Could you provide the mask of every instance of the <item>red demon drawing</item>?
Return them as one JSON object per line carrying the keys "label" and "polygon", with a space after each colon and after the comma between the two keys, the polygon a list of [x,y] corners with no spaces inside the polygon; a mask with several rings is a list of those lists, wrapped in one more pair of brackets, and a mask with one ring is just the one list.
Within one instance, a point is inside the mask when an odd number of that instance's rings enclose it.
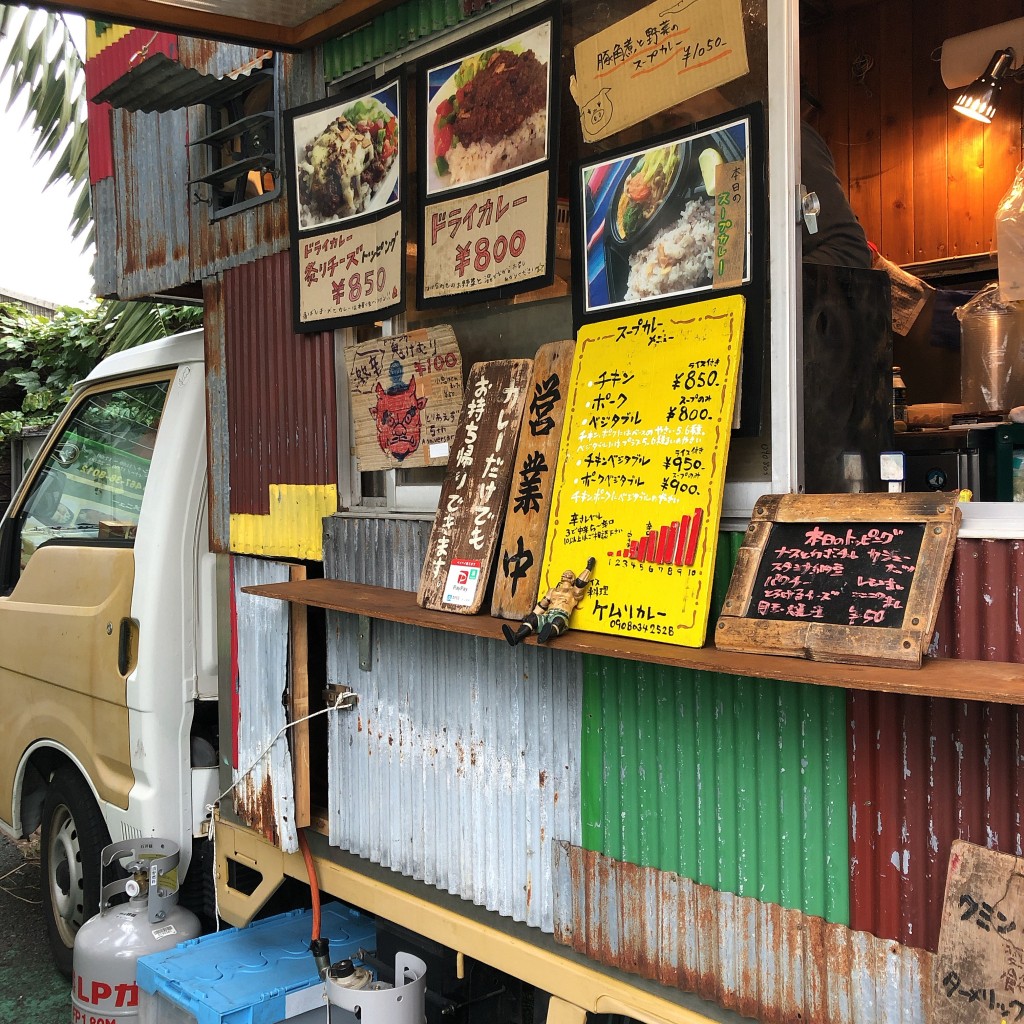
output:
{"label": "red demon drawing", "polygon": [[379,447],[386,453],[401,461],[419,448],[421,437],[421,412],[428,400],[426,396],[417,397],[415,376],[412,376],[407,384],[396,382],[385,391],[378,381],[375,388],[377,399],[376,405],[369,410],[376,424]]}

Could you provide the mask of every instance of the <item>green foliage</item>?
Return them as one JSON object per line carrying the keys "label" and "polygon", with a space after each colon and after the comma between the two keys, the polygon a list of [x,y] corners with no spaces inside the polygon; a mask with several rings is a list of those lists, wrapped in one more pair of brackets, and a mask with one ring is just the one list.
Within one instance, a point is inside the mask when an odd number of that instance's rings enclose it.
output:
{"label": "green foliage", "polygon": [[202,310],[196,307],[113,301],[100,303],[88,310],[62,306],[52,319],[30,315],[16,304],[0,303],[0,397],[6,410],[0,413],[0,443],[28,428],[46,427],[55,420],[74,387],[104,356],[202,324]]}

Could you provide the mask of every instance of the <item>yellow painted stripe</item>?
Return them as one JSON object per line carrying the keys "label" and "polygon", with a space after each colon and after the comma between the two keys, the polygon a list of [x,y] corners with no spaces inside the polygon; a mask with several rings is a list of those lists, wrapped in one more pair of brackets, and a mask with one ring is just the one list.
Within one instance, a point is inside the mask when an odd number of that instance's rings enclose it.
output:
{"label": "yellow painted stripe", "polygon": [[270,515],[232,514],[230,518],[230,549],[232,553],[322,560],[323,518],[337,512],[337,485],[270,485]]}
{"label": "yellow painted stripe", "polygon": [[91,59],[108,47],[135,30],[131,26],[113,25],[104,28],[102,32],[97,35],[96,22],[90,18],[87,22],[86,41],[86,60]]}

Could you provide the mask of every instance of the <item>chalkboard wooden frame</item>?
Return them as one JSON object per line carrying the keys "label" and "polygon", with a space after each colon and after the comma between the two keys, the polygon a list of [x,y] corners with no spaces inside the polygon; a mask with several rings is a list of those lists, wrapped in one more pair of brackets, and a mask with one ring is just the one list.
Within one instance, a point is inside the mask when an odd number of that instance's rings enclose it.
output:
{"label": "chalkboard wooden frame", "polygon": [[[748,653],[773,654],[846,664],[869,664],[919,668],[933,635],[943,586],[950,567],[961,515],[955,496],[938,493],[767,495],[757,501],[736,563],[714,637],[719,649]],[[756,585],[776,525],[799,524],[827,529],[830,524],[863,524],[866,528],[919,523],[924,527],[900,626],[839,624],[802,618],[762,618],[753,609]]]}

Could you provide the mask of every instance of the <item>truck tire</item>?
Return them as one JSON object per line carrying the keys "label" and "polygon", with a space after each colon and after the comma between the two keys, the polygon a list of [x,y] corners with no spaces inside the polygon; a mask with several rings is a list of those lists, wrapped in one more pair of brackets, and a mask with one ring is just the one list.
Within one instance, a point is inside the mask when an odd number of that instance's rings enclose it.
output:
{"label": "truck tire", "polygon": [[54,961],[61,973],[70,978],[72,971],[74,937],[82,924],[98,911],[101,851],[110,841],[106,826],[89,788],[77,772],[65,766],[56,772],[47,790],[43,808],[40,851],[42,900],[47,933]]}

